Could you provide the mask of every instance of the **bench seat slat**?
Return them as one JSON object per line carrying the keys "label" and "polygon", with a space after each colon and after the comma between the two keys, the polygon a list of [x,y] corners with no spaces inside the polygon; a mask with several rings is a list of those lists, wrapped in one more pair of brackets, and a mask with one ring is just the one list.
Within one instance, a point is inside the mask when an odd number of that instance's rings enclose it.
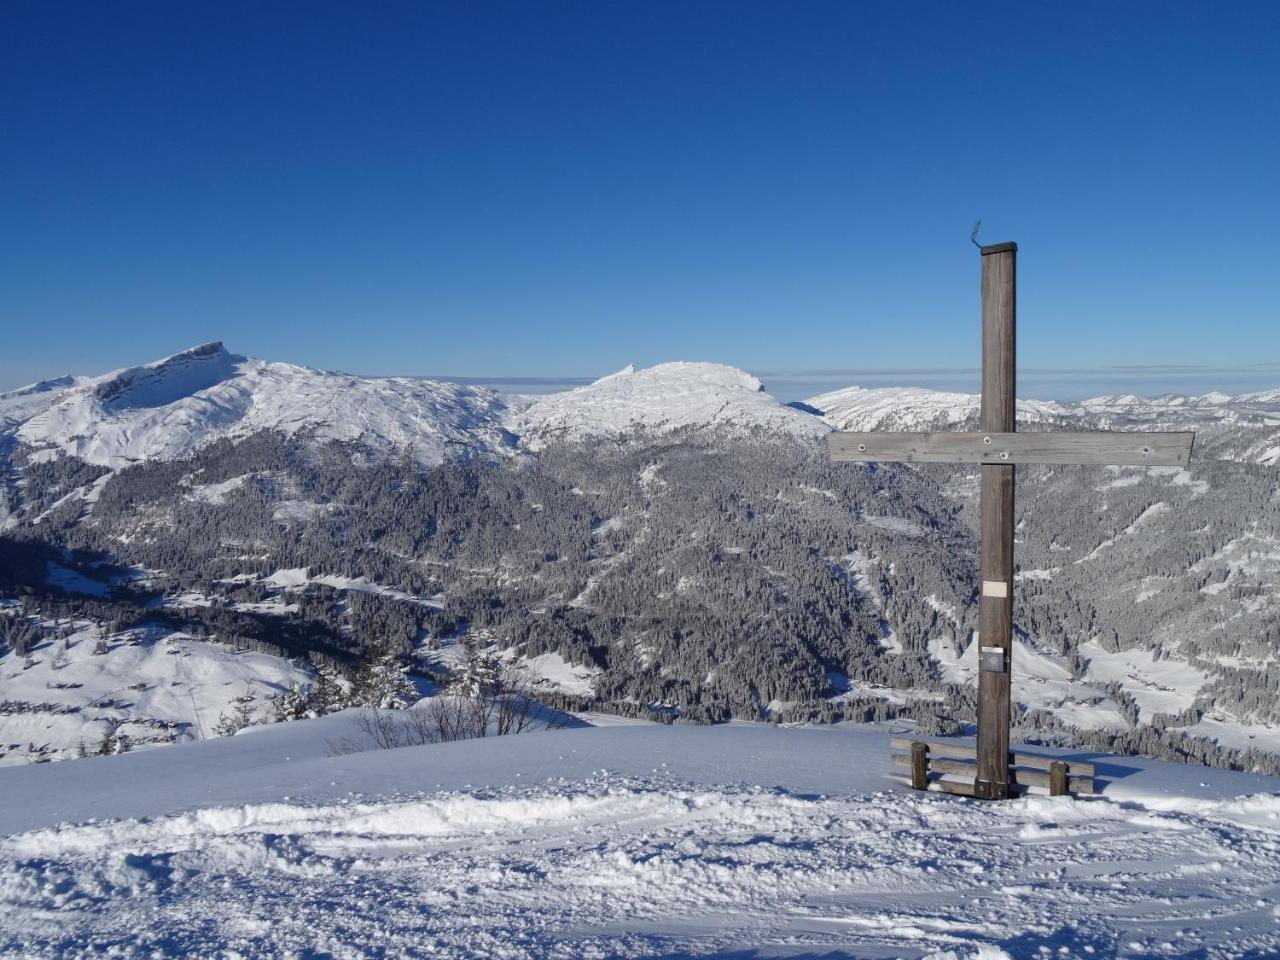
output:
{"label": "bench seat slat", "polygon": [[[928,762],[929,771],[941,774],[951,774],[963,776],[976,777],[976,763],[929,757]],[[1010,772],[1017,783],[1047,787],[1050,785],[1050,774],[1041,771],[1016,769]],[[1088,793],[1094,793],[1094,778],[1068,772],[1069,790]],[[891,763],[895,766],[910,768],[911,757],[900,754],[891,754]]]}

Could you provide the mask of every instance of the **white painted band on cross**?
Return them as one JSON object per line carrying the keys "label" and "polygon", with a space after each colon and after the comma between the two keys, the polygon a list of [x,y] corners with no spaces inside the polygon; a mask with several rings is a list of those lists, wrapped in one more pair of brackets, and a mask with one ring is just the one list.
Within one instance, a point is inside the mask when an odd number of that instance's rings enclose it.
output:
{"label": "white painted band on cross", "polygon": [[982,595],[987,597],[1004,598],[1008,596],[1008,584],[1003,581],[998,581],[984,580],[982,586]]}

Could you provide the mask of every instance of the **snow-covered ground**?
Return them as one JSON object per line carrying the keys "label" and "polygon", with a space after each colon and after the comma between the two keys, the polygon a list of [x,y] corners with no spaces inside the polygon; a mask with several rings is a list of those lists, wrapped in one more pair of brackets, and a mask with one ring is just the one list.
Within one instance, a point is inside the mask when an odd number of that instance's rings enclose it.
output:
{"label": "snow-covered ground", "polygon": [[346,733],[351,716],[341,715],[250,730],[236,737],[130,755],[0,770],[0,949],[6,956],[553,957],[677,956],[764,957],[1272,957],[1280,955],[1280,780],[1123,758],[1097,758],[1102,796],[1088,799],[1029,797],[996,805],[896,788],[888,778],[887,731],[870,727],[778,728],[760,725],[673,727],[634,723],[330,757],[327,745]]}
{"label": "snow-covered ground", "polygon": [[82,751],[94,752],[106,736],[124,734],[136,749],[212,736],[221,715],[231,712],[234,697],[251,697],[253,716],[264,717],[269,698],[309,679],[306,672],[283,658],[195,639],[184,633],[153,625],[113,633],[101,621],[42,621],[66,631],[64,639],[42,642],[23,658],[11,651],[0,654],[0,767],[40,760],[68,760]]}

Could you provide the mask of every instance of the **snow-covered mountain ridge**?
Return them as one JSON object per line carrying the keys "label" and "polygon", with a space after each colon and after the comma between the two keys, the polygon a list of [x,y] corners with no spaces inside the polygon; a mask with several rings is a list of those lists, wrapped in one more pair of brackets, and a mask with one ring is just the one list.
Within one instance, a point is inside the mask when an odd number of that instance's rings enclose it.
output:
{"label": "snow-covered mountain ridge", "polygon": [[[978,417],[981,402],[979,395],[908,387],[866,388],[854,386],[819,395],[804,402],[819,412],[836,429],[854,431],[948,429]],[[1051,401],[1020,400],[1016,407],[1020,423],[1050,423],[1073,414],[1071,408]]]}
{"label": "snow-covered mountain ridge", "polygon": [[[312,434],[319,440],[358,440],[381,452],[411,448],[422,463],[438,463],[459,452],[486,455],[538,450],[556,442],[691,430],[751,432],[815,439],[832,429],[862,431],[950,429],[976,422],[980,401],[976,395],[908,387],[846,387],[792,405],[776,401],[757,377],[733,367],[714,363],[669,362],[638,370],[632,365],[580,388],[533,398],[508,396],[490,388],[405,377],[369,378],[235,355],[215,341],[151,363],[92,377],[63,377],[0,394],[0,444],[20,442],[47,456],[62,452],[114,469],[141,460],[181,458],[220,438],[239,438],[261,430]],[[1273,463],[1280,459],[1280,389],[1246,394],[1166,395],[1150,399],[1131,394],[1104,395],[1073,404],[1020,399],[1017,413],[1022,424],[1099,429],[1248,427],[1248,436],[1218,451],[1224,458]]]}
{"label": "snow-covered mountain ridge", "polygon": [[383,451],[411,448],[422,463],[440,463],[456,450],[488,455],[538,449],[556,441],[620,435],[636,430],[660,434],[685,428],[769,431],[814,438],[831,429],[823,420],[774,400],[756,377],[731,367],[708,363],[668,363],[638,371],[632,366],[576,390],[535,398],[507,396],[489,388],[413,378],[367,378],[234,355],[215,341],[152,363],[89,378],[63,378],[0,394],[0,433],[48,455],[61,452],[113,469],[144,460],[181,458],[220,438],[240,438],[261,430],[312,434],[319,440],[358,440]]}
{"label": "snow-covered mountain ridge", "polygon": [[[1023,399],[1017,402],[1018,429],[1103,430],[1196,430],[1195,460],[1224,460],[1272,465],[1280,461],[1280,389],[1233,396],[1218,392],[1196,395],[1168,394],[1152,398],[1131,394],[1104,395],[1071,404]],[[920,388],[894,387],[868,389],[854,386],[807,399],[804,405],[818,413],[833,429],[859,432],[883,430],[910,431],[978,429],[980,396]]]}
{"label": "snow-covered mountain ridge", "polygon": [[[508,401],[494,389],[410,378],[364,378],[231,354],[217,341],[151,363],[76,382],[61,392],[22,390],[0,395],[0,411],[17,410],[28,414],[13,432],[17,440],[41,451],[66,453],[112,469],[145,459],[178,459],[218,439],[243,437],[264,429],[291,434],[310,431],[320,440],[358,440],[383,451],[411,447],[423,462],[442,462],[452,445],[494,453],[509,450],[512,442],[502,423]],[[30,398],[20,407],[19,397]]]}

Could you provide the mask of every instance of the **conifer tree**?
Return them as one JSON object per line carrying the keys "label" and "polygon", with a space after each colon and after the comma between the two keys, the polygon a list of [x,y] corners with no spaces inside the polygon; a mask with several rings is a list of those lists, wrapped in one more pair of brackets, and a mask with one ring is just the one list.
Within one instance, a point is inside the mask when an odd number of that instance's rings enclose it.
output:
{"label": "conifer tree", "polygon": [[500,687],[502,670],[500,661],[492,653],[472,648],[464,662],[460,671],[453,681],[450,690],[458,695],[469,698],[477,698],[493,695]]}
{"label": "conifer tree", "polygon": [[366,660],[352,681],[351,702],[356,705],[381,709],[405,709],[420,699],[417,690],[407,675],[407,668],[402,662],[402,658],[385,644],[378,647],[370,658]]}
{"label": "conifer tree", "polygon": [[220,737],[233,735],[242,729],[254,723],[251,706],[254,698],[246,689],[245,693],[233,699],[230,713],[221,713],[214,729],[215,735]]}
{"label": "conifer tree", "polygon": [[306,715],[312,717],[322,716],[341,709],[347,705],[347,694],[344,690],[338,671],[329,663],[323,662],[316,667],[316,681],[309,691],[306,702]]}
{"label": "conifer tree", "polygon": [[288,689],[272,699],[272,714],[274,722],[284,722],[304,718],[308,715],[309,705],[309,697],[297,683],[292,683]]}

